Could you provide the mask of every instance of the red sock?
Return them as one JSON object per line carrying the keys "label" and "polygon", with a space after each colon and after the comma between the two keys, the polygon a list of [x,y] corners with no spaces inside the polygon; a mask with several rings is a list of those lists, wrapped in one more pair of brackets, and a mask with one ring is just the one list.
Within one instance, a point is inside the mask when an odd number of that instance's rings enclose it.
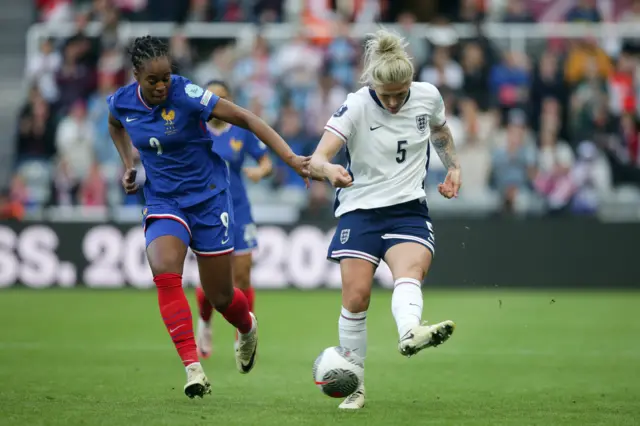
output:
{"label": "red sock", "polygon": [[242,333],[248,333],[252,327],[252,320],[250,314],[248,302],[243,292],[236,288],[234,288],[234,295],[231,304],[221,313],[225,319]]}
{"label": "red sock", "polygon": [[195,362],[199,362],[196,345],[193,332],[192,317],[190,307],[182,287],[182,278],[180,274],[166,273],[154,277],[154,281],[157,287],[159,307],[161,315],[179,355],[184,365],[187,366]]}
{"label": "red sock", "polygon": [[248,302],[250,312],[255,312],[254,309],[255,292],[253,287],[250,286],[249,288],[241,290],[245,296]]}
{"label": "red sock", "polygon": [[199,309],[199,314],[201,319],[208,323],[210,322],[212,315],[213,311],[213,307],[207,298],[202,288],[203,287],[196,287],[196,296]]}

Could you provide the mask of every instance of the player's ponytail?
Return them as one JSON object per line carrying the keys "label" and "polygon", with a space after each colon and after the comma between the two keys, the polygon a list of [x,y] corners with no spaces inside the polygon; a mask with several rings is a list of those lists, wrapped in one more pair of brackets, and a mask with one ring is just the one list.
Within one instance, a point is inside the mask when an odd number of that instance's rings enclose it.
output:
{"label": "player's ponytail", "polygon": [[369,40],[365,43],[364,69],[361,78],[361,83],[367,84],[375,87],[387,84],[404,83],[408,84],[413,80],[414,72],[414,66],[405,48],[408,45],[401,36],[384,29],[382,29],[371,35]]}

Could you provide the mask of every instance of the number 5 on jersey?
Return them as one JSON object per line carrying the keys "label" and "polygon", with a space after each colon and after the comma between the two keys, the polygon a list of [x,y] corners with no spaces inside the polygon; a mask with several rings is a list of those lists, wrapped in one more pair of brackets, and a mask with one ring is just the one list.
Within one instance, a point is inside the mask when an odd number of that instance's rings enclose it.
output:
{"label": "number 5 on jersey", "polygon": [[408,143],[406,140],[402,140],[397,142],[397,153],[396,160],[398,164],[399,164],[403,163],[406,159],[406,148],[403,147]]}
{"label": "number 5 on jersey", "polygon": [[163,154],[163,150],[159,140],[157,138],[153,137],[149,139],[149,142],[150,146],[156,148],[157,152],[157,155],[161,155]]}

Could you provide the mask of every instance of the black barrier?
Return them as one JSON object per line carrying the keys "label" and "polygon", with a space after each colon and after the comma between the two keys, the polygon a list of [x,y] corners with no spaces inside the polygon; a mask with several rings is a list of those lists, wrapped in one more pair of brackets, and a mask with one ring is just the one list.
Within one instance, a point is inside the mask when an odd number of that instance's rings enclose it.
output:
{"label": "black barrier", "polygon": [[[570,219],[564,220],[436,220],[436,255],[426,286],[454,288],[526,287],[530,288],[640,288],[640,256],[636,247],[640,238],[640,224],[603,224],[594,220]],[[140,227],[111,224],[63,223],[37,224],[0,222],[0,288],[13,286],[19,283],[32,288],[87,286],[94,288],[117,288],[128,285],[140,288],[151,288],[153,284],[144,253],[144,238]],[[252,279],[256,288],[340,288],[340,276],[338,266],[325,260],[326,250],[333,231],[334,222],[319,224],[305,224],[289,227],[263,225],[258,228],[259,249],[256,253]],[[186,262],[184,277],[186,283],[193,286],[198,280],[195,258],[191,253]],[[392,287],[391,275],[386,265],[381,265],[376,275],[377,283],[384,287]]]}

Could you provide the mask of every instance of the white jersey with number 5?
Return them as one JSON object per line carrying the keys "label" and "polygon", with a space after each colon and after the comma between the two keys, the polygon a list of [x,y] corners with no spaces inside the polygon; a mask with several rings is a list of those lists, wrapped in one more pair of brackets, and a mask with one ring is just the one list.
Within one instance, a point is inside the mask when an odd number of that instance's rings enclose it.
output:
{"label": "white jersey with number 5", "polygon": [[349,94],[346,101],[327,123],[325,130],[333,133],[345,141],[347,150],[348,169],[353,179],[353,185],[348,188],[337,189],[335,215],[338,217],[353,210],[379,208],[426,198],[424,183],[430,158],[430,126],[440,126],[445,124],[445,110],[443,100],[437,88],[431,84],[422,82],[414,82],[411,86],[408,98],[398,114],[392,114],[385,110],[373,90],[365,87],[354,93]]}

